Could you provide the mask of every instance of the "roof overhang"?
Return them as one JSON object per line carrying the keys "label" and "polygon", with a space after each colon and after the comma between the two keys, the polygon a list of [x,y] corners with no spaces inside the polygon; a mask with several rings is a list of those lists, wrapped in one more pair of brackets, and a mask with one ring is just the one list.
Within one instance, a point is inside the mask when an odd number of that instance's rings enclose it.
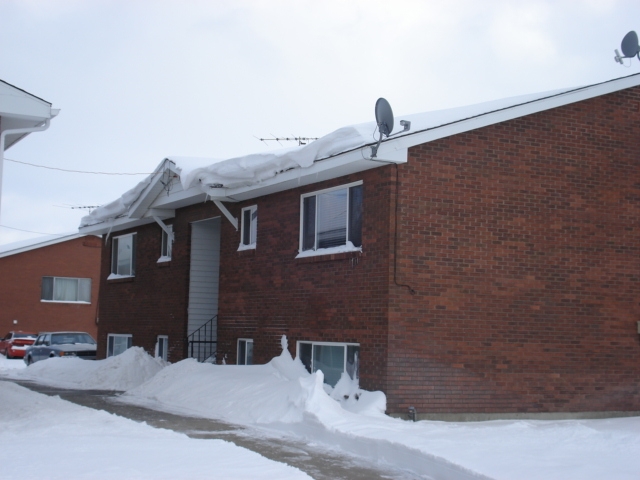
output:
{"label": "roof overhang", "polygon": [[[48,102],[12,85],[0,80],[0,131],[38,127],[44,124],[48,120],[54,117],[59,113],[59,109],[51,109],[52,105]],[[5,150],[9,148],[28,135],[28,133],[6,134],[5,145]]]}
{"label": "roof overhang", "polygon": [[138,196],[125,212],[80,228],[80,232],[88,234],[102,234],[155,222],[154,217],[165,219],[173,217],[176,209],[203,202],[208,199],[224,202],[239,202],[368,170],[386,164],[401,164],[407,162],[409,148],[454,135],[589,99],[640,85],[640,73],[594,85],[497,101],[449,111],[444,111],[415,123],[416,129],[387,137],[379,146],[376,158],[372,158],[371,148],[376,142],[364,143],[323,158],[317,158],[310,166],[286,169],[269,178],[246,185],[229,188],[198,184],[184,190],[176,179],[180,174],[180,169],[169,159],[165,159],[143,188],[136,192]]}

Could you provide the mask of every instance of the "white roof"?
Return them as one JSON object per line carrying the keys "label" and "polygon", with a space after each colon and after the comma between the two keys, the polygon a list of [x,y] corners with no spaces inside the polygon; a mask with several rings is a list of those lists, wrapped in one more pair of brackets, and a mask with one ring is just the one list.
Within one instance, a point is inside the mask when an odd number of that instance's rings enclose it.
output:
{"label": "white roof", "polygon": [[[396,132],[381,142],[376,158],[371,158],[371,146],[378,142],[377,126],[375,121],[341,128],[307,145],[228,159],[171,157],[163,160],[155,172],[116,200],[93,211],[81,221],[80,231],[96,234],[119,230],[154,221],[153,217],[164,219],[174,217],[174,209],[209,199],[236,202],[377,167],[387,163],[406,163],[408,148],[453,135],[622,90],[640,85],[640,73],[593,85],[502,99],[458,108],[395,117]],[[398,132],[400,119],[412,122],[410,130]]]}
{"label": "white roof", "polygon": [[6,257],[41,248],[60,243],[72,240],[86,236],[85,234],[77,233],[62,235],[49,235],[11,243],[3,245],[0,245],[0,258]]}

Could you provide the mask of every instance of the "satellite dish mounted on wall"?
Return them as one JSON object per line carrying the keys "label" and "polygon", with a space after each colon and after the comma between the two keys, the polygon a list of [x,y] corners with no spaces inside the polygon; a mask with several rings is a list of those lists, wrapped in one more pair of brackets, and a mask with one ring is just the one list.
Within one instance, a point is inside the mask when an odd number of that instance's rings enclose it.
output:
{"label": "satellite dish mounted on wall", "polygon": [[616,48],[615,52],[616,54],[614,58],[617,63],[623,64],[622,58],[632,58],[637,55],[640,60],[640,47],[638,39],[638,36],[635,31],[629,31],[625,36],[622,41],[621,46],[622,56]]}
{"label": "satellite dish mounted on wall", "polygon": [[[378,149],[383,137],[383,136],[389,138],[394,127],[394,116],[389,102],[383,98],[379,98],[376,103],[375,108],[375,113],[376,121],[380,135],[379,139],[376,145],[371,147],[372,151],[371,158],[376,158]],[[411,122],[403,120],[399,123],[405,128],[401,131],[396,133],[401,133],[409,130]]]}

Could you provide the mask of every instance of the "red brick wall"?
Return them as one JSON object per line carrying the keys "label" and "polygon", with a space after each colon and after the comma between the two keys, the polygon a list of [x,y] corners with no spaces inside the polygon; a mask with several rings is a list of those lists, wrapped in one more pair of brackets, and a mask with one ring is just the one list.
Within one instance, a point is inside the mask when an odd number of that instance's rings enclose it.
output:
{"label": "red brick wall", "polygon": [[[75,330],[86,331],[95,337],[98,331],[95,322],[98,299],[101,246],[100,237],[87,236],[5,257],[0,258],[0,337],[12,330],[36,331],[67,330]],[[78,304],[45,302],[41,302],[41,285],[43,276],[86,278],[92,278],[91,304]],[[17,326],[13,324],[13,320],[18,320]]]}
{"label": "red brick wall", "polygon": [[[186,249],[188,233],[181,223],[174,222],[174,230],[175,240],[171,262],[163,263],[157,262],[161,255],[161,245],[162,231],[159,225],[155,223],[110,235],[105,245],[102,260],[102,284],[99,321],[98,344],[98,358],[106,358],[107,334],[131,334],[133,346],[142,346],[148,353],[153,354],[158,334],[169,336],[168,355],[169,361],[177,361],[184,358],[184,338],[186,334],[186,317],[189,263]],[[106,280],[111,271],[111,254],[113,238],[129,232],[136,232],[136,277],[112,280]]]}
{"label": "red brick wall", "polygon": [[404,413],[411,404],[421,413],[462,412],[560,412],[640,410],[640,340],[636,324],[640,319],[640,89],[636,88],[440,140],[411,149],[408,164],[400,167],[398,279],[418,292],[412,296],[406,288],[392,288],[389,339],[389,410]]}
{"label": "red brick wall", "polygon": [[[363,173],[284,192],[234,206],[232,211],[238,218],[241,208],[255,204],[258,208],[258,234],[256,251],[237,252],[240,237],[225,218],[222,222],[223,233],[220,299],[219,349],[234,364],[237,338],[253,338],[255,363],[263,363],[280,354],[280,337],[287,334],[290,352],[295,355],[296,342],[300,340],[360,343],[361,384],[367,388],[376,389],[384,387],[387,334],[389,233],[389,168],[378,168]],[[363,179],[363,252],[298,259],[300,219],[300,198],[302,194],[349,183]]]}
{"label": "red brick wall", "polygon": [[[296,340],[304,340],[360,343],[362,383],[365,388],[384,388],[387,332],[386,327],[388,302],[389,208],[390,168],[378,169],[237,204],[225,204],[239,220],[242,207],[258,205],[258,234],[256,250],[237,252],[241,235],[223,215],[221,223],[221,254],[218,340],[219,361],[226,356],[226,363],[235,363],[238,338],[254,338],[254,362],[263,363],[280,354],[280,338],[285,333],[289,339],[289,349],[295,356]],[[222,215],[211,201],[177,210],[173,223],[175,236],[171,263],[163,266],[156,264],[160,253],[161,229],[156,223],[133,229],[137,236],[137,262],[135,279],[109,280],[112,237],[128,232],[113,233],[102,256],[103,288],[100,309],[99,356],[105,357],[107,334],[112,333],[133,334],[133,343],[152,353],[157,335],[169,335],[169,361],[178,361],[186,356],[186,346],[182,343],[186,334],[190,248],[190,222]],[[301,194],[360,180],[364,180],[363,252],[297,260]]]}

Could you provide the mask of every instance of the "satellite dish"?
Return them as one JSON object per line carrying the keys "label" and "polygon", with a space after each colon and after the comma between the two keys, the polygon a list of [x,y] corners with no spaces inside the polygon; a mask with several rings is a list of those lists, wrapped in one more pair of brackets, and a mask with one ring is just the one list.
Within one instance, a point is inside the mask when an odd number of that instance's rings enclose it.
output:
{"label": "satellite dish", "polygon": [[640,51],[640,47],[638,39],[638,36],[635,31],[631,31],[626,34],[622,41],[621,45],[621,49],[624,57],[631,58],[637,55]]}
{"label": "satellite dish", "polygon": [[379,98],[376,103],[375,107],[375,111],[376,121],[381,134],[387,137],[389,136],[394,127],[394,119],[392,110],[390,105],[388,101],[383,98]]}
{"label": "satellite dish", "polygon": [[[371,155],[371,159],[376,158],[378,149],[382,141],[383,136],[390,137],[394,127],[394,116],[389,102],[383,98],[379,98],[376,103],[375,108],[375,113],[376,121],[380,135],[380,136],[376,145],[371,147],[372,152]],[[410,130],[411,121],[401,120],[400,123],[404,128],[402,131],[395,134],[396,135]]]}

